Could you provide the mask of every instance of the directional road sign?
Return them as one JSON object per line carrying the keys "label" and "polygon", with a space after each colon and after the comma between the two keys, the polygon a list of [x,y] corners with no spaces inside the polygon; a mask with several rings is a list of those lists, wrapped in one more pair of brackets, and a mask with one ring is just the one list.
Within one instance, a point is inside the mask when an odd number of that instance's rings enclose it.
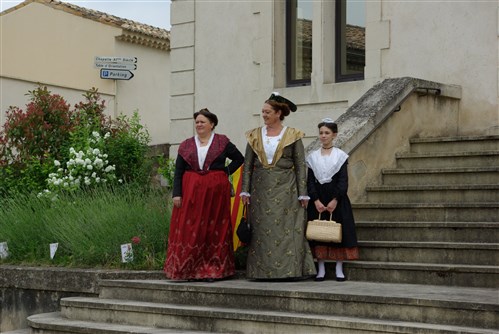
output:
{"label": "directional road sign", "polygon": [[129,80],[134,77],[134,75],[131,71],[127,70],[111,69],[101,69],[100,72],[100,78],[103,79],[125,80]]}
{"label": "directional road sign", "polygon": [[113,69],[132,70],[136,70],[137,68],[137,64],[133,63],[95,63],[95,67],[97,68],[106,69]]}
{"label": "directional road sign", "polygon": [[137,57],[123,57],[105,56],[96,56],[95,59],[95,63],[137,63]]}

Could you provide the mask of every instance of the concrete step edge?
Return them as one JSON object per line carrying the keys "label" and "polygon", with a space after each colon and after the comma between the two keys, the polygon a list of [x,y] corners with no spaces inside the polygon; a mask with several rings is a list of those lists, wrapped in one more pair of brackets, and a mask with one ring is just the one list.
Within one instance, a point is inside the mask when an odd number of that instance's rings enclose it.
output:
{"label": "concrete step edge", "polygon": [[459,173],[476,173],[495,172],[499,172],[499,167],[459,167],[455,168],[396,168],[382,169],[381,173],[386,175],[389,174],[443,174],[450,173],[448,174]]}
{"label": "concrete step edge", "polygon": [[464,209],[491,208],[499,208],[499,202],[472,202],[458,203],[454,202],[442,203],[367,203],[363,203],[352,203],[353,209],[364,209],[362,208],[374,209],[378,208],[385,209],[399,209],[416,208],[425,209],[442,208],[446,209],[450,208],[457,209]]}
{"label": "concrete step edge", "polygon": [[142,326],[128,325],[123,325],[111,323],[106,323],[78,320],[73,320],[67,319],[61,316],[60,312],[54,312],[50,313],[46,313],[33,315],[27,318],[29,325],[33,328],[48,330],[64,330],[64,333],[94,333],[98,331],[99,334],[109,333],[110,334],[130,333],[137,334],[141,333],[156,334],[178,333],[189,334],[207,334],[212,332],[188,330],[159,328]]}
{"label": "concrete step edge", "polygon": [[466,273],[487,274],[499,274],[499,267],[497,266],[476,265],[456,264],[443,264],[425,263],[403,262],[366,261],[355,261],[349,262],[345,261],[349,267],[370,268],[381,268],[385,270],[408,270],[431,271],[440,271],[444,273],[450,272],[450,271]]}
{"label": "concrete step edge", "polygon": [[459,242],[437,242],[415,241],[365,241],[359,240],[359,246],[364,247],[375,247],[418,248],[434,248],[451,250],[454,249],[477,250],[499,250],[499,243],[481,243]]}
{"label": "concrete step edge", "polygon": [[[440,304],[445,307],[450,299],[454,300],[452,306],[461,303],[466,309],[466,305],[481,305],[485,307],[499,307],[499,301],[491,298],[496,290],[489,288],[472,288],[449,286],[443,288],[430,285],[395,283],[385,283],[356,281],[338,282],[334,281],[320,282],[307,281],[298,283],[287,282],[283,284],[276,283],[270,284],[241,280],[234,280],[223,282],[215,286],[211,285],[199,285],[188,282],[184,283],[173,283],[169,281],[155,281],[154,282],[114,280],[102,282],[102,288],[126,288],[147,289],[156,291],[169,290],[182,293],[197,292],[220,294],[247,295],[286,298],[304,298],[324,300],[373,301],[379,302],[389,300],[390,303],[402,303],[410,305]],[[367,266],[378,267],[384,264],[385,269],[396,268],[393,264],[368,262]],[[366,262],[355,261],[346,263],[347,267],[366,265]],[[61,300],[61,305],[70,301],[78,301],[81,297],[70,297]],[[421,269],[425,266],[421,264],[412,264],[413,268]],[[449,266],[424,265],[427,267],[442,268],[448,268]],[[408,268],[411,264],[399,263],[398,267]],[[499,268],[494,267],[498,273]]]}
{"label": "concrete step edge", "polygon": [[[337,316],[329,316],[323,323],[327,323],[327,327],[334,328],[344,328],[362,330],[377,330],[383,333],[419,333],[423,331],[426,333],[447,333],[494,334],[497,332],[489,329],[433,324],[384,320]],[[120,327],[130,328],[135,331],[110,331],[107,333],[149,333],[153,334],[160,333],[187,333],[198,334],[207,332],[189,330],[158,328],[146,328],[146,331],[136,331],[133,327],[141,327],[139,326],[122,325],[99,323],[94,323],[86,321],[77,321],[66,319],[61,317],[57,318],[51,314],[43,314],[38,315],[36,325],[42,328],[46,325],[43,322],[45,315],[47,315],[52,323],[51,328],[58,326],[63,326],[67,329],[71,328],[75,329],[74,333],[88,333],[88,329],[106,329],[109,327],[121,328]],[[253,317],[249,321],[256,321]],[[85,331],[77,331],[84,328]],[[325,318],[320,315],[320,319]],[[83,327],[83,325],[89,325],[87,327]],[[286,320],[292,320],[291,317]]]}
{"label": "concrete step edge", "polygon": [[[455,158],[460,157],[466,157],[495,156],[499,156],[499,150],[493,151],[488,150],[489,151],[473,151],[451,152],[427,152],[423,153],[415,152],[406,152],[396,153],[395,156],[397,158],[442,158],[451,157]],[[476,167],[481,167],[480,165]]]}
{"label": "concrete step edge", "polygon": [[[101,299],[85,297],[86,300],[82,300],[78,303],[70,305],[70,307],[95,308],[114,312],[118,311],[148,313],[148,309],[156,314],[171,314],[177,316],[211,318],[228,320],[268,322],[277,325],[281,324],[302,325],[318,326],[323,327],[337,327],[339,321],[348,323],[348,329],[361,324],[369,326],[368,328],[373,329],[373,325],[377,323],[386,324],[400,323],[400,321],[392,320],[380,320],[372,318],[361,318],[346,316],[281,311],[252,309],[243,309],[223,307],[191,305],[139,302],[124,300]],[[461,302],[448,301],[446,307],[452,311],[456,308],[473,310],[474,312],[480,309],[481,305],[474,304],[467,308],[462,308]],[[418,326],[422,325],[434,327],[443,325],[427,323],[408,322],[414,326]],[[421,300],[413,305],[419,307],[425,304],[425,300]],[[378,304],[383,298],[381,297],[372,303]],[[435,303],[429,301],[427,305],[435,307]],[[76,296],[68,298],[75,300]],[[401,300],[401,304],[407,301]],[[393,298],[388,298],[393,302]]]}
{"label": "concrete step edge", "polygon": [[396,227],[405,228],[453,228],[451,229],[459,228],[463,229],[476,228],[482,228],[499,229],[499,224],[492,222],[441,222],[433,221],[435,222],[415,221],[401,221],[397,222],[387,221],[356,221],[356,227],[369,227],[392,228],[398,228]]}
{"label": "concrete step edge", "polygon": [[387,191],[405,191],[409,192],[416,191],[420,192],[421,191],[449,191],[483,190],[499,190],[499,184],[443,184],[441,185],[391,185],[369,186],[365,187],[366,191],[376,191],[380,192]]}
{"label": "concrete step edge", "polygon": [[499,140],[499,135],[484,135],[480,136],[461,136],[439,137],[432,137],[414,138],[410,138],[409,141],[411,143],[428,143],[451,142],[472,141],[495,140]]}

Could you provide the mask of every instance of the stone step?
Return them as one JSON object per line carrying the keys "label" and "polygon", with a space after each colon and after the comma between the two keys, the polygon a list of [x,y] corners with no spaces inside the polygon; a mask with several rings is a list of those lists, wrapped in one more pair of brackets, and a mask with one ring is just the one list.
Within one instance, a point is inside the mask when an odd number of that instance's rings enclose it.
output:
{"label": "stone step", "polygon": [[466,184],[472,185],[495,184],[499,184],[499,167],[483,167],[477,168],[470,167],[466,168],[424,168],[416,169],[382,169],[382,183],[387,186],[394,185],[443,185]]}
{"label": "stone step", "polygon": [[454,222],[499,222],[499,203],[496,202],[466,203],[393,203],[384,202],[383,204],[363,203],[356,203],[352,204],[354,216],[357,220],[370,221],[431,221]]}
{"label": "stone step", "polygon": [[374,222],[370,221],[362,221],[356,220],[356,231],[359,240],[371,240],[410,241],[447,242],[482,243],[496,243],[499,239],[499,223],[495,222],[425,222],[417,221],[403,222],[397,221],[393,222],[379,221]]}
{"label": "stone step", "polygon": [[[441,325],[404,322],[397,322],[382,320],[355,318],[336,316],[319,317],[320,325],[304,326],[293,325],[298,319],[282,316],[278,318],[279,314],[256,314],[244,312],[246,319],[238,319],[231,325],[224,325],[231,330],[224,333],[262,333],[271,334],[294,333],[340,333],[344,334],[367,333],[401,333],[452,334],[497,334],[495,330],[448,325]],[[121,325],[69,320],[58,314],[41,314],[31,320],[34,324],[44,331],[32,330],[32,334],[90,333],[95,334],[136,333],[160,334],[178,333],[191,334],[202,333],[222,333],[213,329],[208,332],[204,331],[184,330],[176,328],[155,328],[140,326]],[[275,319],[282,320],[270,326],[266,326],[262,319],[268,322]],[[206,318],[193,317],[190,321],[205,322]],[[305,315],[305,319],[310,323],[314,322],[314,317]],[[220,327],[218,323],[212,327]]]}
{"label": "stone step", "polygon": [[215,333],[208,331],[199,331],[161,328],[157,328],[148,326],[135,326],[129,324],[125,325],[113,323],[75,320],[68,319],[61,316],[60,312],[47,313],[39,314],[28,317],[28,322],[31,326],[31,334],[58,334],[67,333],[116,334],[136,334],[140,333],[157,334],[171,334],[175,333],[186,334],[202,334]]}
{"label": "stone step", "polygon": [[383,203],[387,202],[396,203],[444,203],[449,202],[453,203],[458,202],[462,203],[469,202],[499,202],[499,184],[481,185],[461,185],[412,185],[386,186],[388,185],[366,187],[367,195],[367,201],[373,203]]}
{"label": "stone step", "polygon": [[411,138],[410,141],[411,152],[417,153],[428,152],[460,152],[465,151],[469,152],[490,151],[499,151],[499,136],[491,135],[489,136],[474,136],[452,137],[424,138]]}
{"label": "stone step", "polygon": [[[499,267],[495,266],[487,266],[456,264],[441,264],[419,263],[396,262],[357,261],[345,262],[345,274],[350,280],[360,281],[390,283],[421,284],[474,288],[488,288],[499,289],[499,281],[497,278],[499,274]],[[334,263],[327,263],[326,270],[330,275],[334,275]]]}
{"label": "stone step", "polygon": [[451,166],[455,168],[478,167],[499,167],[499,151],[485,151],[481,152],[457,152],[447,153],[443,152],[431,153],[400,153],[396,154],[396,162],[397,168],[405,168],[409,169],[422,168],[448,168]]}
{"label": "stone step", "polygon": [[141,325],[153,324],[157,327],[173,327],[185,329],[182,317],[203,317],[202,323],[190,320],[189,329],[224,331],[234,329],[234,323],[241,322],[237,327],[246,330],[244,322],[251,320],[253,325],[253,332],[267,332],[279,324],[281,332],[299,333],[314,332],[313,328],[336,327],[336,317],[352,317],[352,323],[356,322],[355,318],[440,325],[452,325],[490,329],[497,328],[499,307],[495,289],[402,284],[393,284],[349,281],[341,282],[330,280],[319,282],[308,280],[296,282],[266,282],[243,280],[229,280],[210,283],[161,281],[102,281],[100,298],[78,297],[65,298],[61,300],[61,314],[68,319],[103,321],[112,317],[114,322]]}
{"label": "stone step", "polygon": [[360,258],[365,261],[404,262],[428,264],[426,263],[441,264],[463,264],[470,265],[499,266],[499,258],[498,254],[499,247],[499,243],[465,243],[443,242],[432,242],[384,241],[359,241]]}

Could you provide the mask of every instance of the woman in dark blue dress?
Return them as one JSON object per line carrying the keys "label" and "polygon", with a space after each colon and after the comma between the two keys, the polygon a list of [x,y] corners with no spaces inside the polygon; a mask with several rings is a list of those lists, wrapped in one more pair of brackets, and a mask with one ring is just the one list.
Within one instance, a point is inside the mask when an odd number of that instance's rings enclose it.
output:
{"label": "woman in dark blue dress", "polygon": [[318,219],[321,212],[321,219],[329,219],[332,213],[332,220],[342,225],[342,243],[332,243],[310,242],[313,255],[318,263],[318,272],[315,281],[323,281],[325,276],[325,261],[336,261],[336,281],[346,281],[343,271],[343,260],[357,260],[359,256],[354,218],[350,201],[347,195],[348,187],[348,174],[347,170],[348,156],[344,151],[333,146],[333,141],[337,135],[338,129],[337,124],[330,119],[325,119],[318,124],[321,147],[308,155],[306,160],[308,167],[307,189],[310,199],[307,211],[308,220]]}

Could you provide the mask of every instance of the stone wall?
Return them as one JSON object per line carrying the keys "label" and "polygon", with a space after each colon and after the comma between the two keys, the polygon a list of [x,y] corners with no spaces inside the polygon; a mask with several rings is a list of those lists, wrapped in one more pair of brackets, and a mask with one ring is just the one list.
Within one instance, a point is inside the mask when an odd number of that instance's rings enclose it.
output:
{"label": "stone wall", "polygon": [[79,269],[52,267],[31,267],[4,265],[0,265],[0,332],[8,331],[27,327],[26,317],[34,314],[58,311],[60,298],[72,296],[99,296],[99,281],[105,279],[161,279],[166,278],[161,271],[132,271],[97,269]]}

